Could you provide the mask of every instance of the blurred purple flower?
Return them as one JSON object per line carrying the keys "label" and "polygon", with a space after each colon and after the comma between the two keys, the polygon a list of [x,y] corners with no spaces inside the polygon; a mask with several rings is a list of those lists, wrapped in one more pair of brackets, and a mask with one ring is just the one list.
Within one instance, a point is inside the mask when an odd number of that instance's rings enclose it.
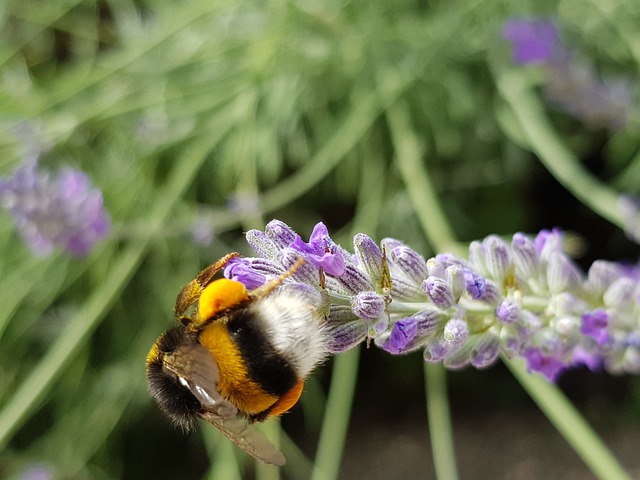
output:
{"label": "blurred purple flower", "polygon": [[203,213],[200,213],[195,219],[191,225],[190,228],[191,239],[194,244],[200,247],[208,247],[213,243],[215,236],[215,231],[212,219]]}
{"label": "blurred purple flower", "polygon": [[506,22],[502,33],[503,37],[511,42],[513,47],[513,60],[515,64],[521,65],[546,63],[550,60],[558,43],[559,38],[558,31],[555,25],[551,20],[544,18],[534,19],[514,18]]}
{"label": "blurred purple flower", "polygon": [[568,58],[563,62],[557,62],[549,66],[544,87],[544,92],[548,100],[553,104],[590,127],[595,128],[601,127],[613,130],[619,130],[627,124],[632,107],[633,101],[630,83],[624,79],[614,81],[601,78],[592,65],[585,60],[577,61],[572,61]]}
{"label": "blurred purple flower", "polygon": [[50,480],[54,478],[53,472],[44,465],[36,464],[35,465],[29,466],[22,474],[19,478],[22,480]]}
{"label": "blurred purple flower", "polygon": [[28,246],[35,252],[42,255],[48,255],[56,248],[60,248],[75,256],[87,255],[96,243],[107,236],[110,230],[109,216],[103,207],[103,198],[100,190],[93,188],[88,178],[83,172],[69,168],[63,169],[55,178],[49,171],[39,170],[37,162],[30,162],[17,168],[10,177],[0,177],[0,206],[11,213],[18,229]]}
{"label": "blurred purple flower", "polygon": [[511,42],[513,50],[513,62],[517,65],[537,64],[546,67],[543,91],[550,102],[591,127],[601,127],[618,130],[625,126],[629,118],[632,99],[631,88],[628,81],[603,81],[589,62],[567,48],[560,39],[559,31],[553,21],[547,17],[538,18],[514,18],[506,21],[502,33],[503,37]]}
{"label": "blurred purple flower", "polygon": [[537,348],[527,348],[522,355],[527,363],[527,369],[529,372],[533,371],[541,373],[551,381],[555,381],[563,370],[567,369],[567,365],[561,360],[551,355],[545,355]]}
{"label": "blurred purple flower", "polygon": [[609,322],[607,313],[601,309],[596,309],[596,310],[582,314],[581,317],[581,322],[580,333],[592,337],[601,347],[608,341],[609,337],[607,329]]}
{"label": "blurred purple flower", "polygon": [[602,356],[598,353],[593,353],[588,351],[581,346],[577,346],[573,353],[572,361],[572,365],[577,366],[584,365],[592,371],[594,372],[601,371],[603,362]]}
{"label": "blurred purple flower", "polygon": [[228,209],[241,216],[256,215],[261,211],[260,199],[254,192],[236,192],[230,196],[228,202]]}

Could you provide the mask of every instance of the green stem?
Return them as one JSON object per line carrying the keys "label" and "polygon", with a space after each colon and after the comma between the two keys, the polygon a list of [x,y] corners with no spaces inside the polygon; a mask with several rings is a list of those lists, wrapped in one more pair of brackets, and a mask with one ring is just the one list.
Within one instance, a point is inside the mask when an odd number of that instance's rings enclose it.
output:
{"label": "green stem", "polygon": [[458,479],[452,431],[450,411],[448,403],[446,380],[446,371],[443,364],[424,363],[424,369],[427,409],[429,421],[429,428],[436,478],[443,480],[454,480]]}
{"label": "green stem", "polygon": [[554,177],[577,198],[591,209],[620,228],[624,228],[624,220],[618,207],[618,193],[605,185],[583,168],[578,159],[564,144],[561,139],[552,128],[541,104],[529,87],[531,82],[523,72],[512,70],[499,74],[496,83],[500,93],[507,103],[521,129],[521,133],[531,149]]}
{"label": "green stem", "polygon": [[387,119],[391,134],[397,165],[423,230],[428,240],[437,251],[449,251],[456,249],[455,235],[450,227],[443,210],[437,192],[430,179],[424,160],[425,146],[413,129],[408,106],[405,101],[399,99],[387,110]]}
{"label": "green stem", "polygon": [[[281,429],[280,420],[277,418],[273,418],[266,422],[260,425],[260,429],[271,441],[276,447],[280,448],[280,435]],[[256,469],[255,476],[256,480],[280,480],[280,468],[276,466],[262,463],[258,461],[255,462]]]}
{"label": "green stem", "polygon": [[214,427],[206,426],[202,431],[203,438],[211,463],[210,468],[205,478],[212,480],[217,480],[221,479],[230,480],[241,480],[242,476],[235,452],[236,447],[230,442],[218,431]]}
{"label": "green stem", "polygon": [[152,50],[178,32],[183,31],[193,22],[200,21],[205,15],[211,15],[227,6],[222,2],[217,2],[214,7],[210,1],[200,0],[202,1],[188,2],[175,6],[173,11],[166,10],[165,21],[159,21],[156,25],[143,40],[135,44],[135,48],[122,50],[121,52],[105,57],[86,75],[79,75],[73,70],[67,75],[62,75],[60,80],[52,90],[47,102],[40,106],[37,111],[31,113],[35,116],[53,107],[102,81],[106,80],[132,64],[145,54]]}
{"label": "green stem", "polygon": [[296,444],[287,434],[285,430],[281,430],[280,440],[282,449],[287,458],[287,462],[284,468],[284,472],[287,474],[287,478],[293,478],[295,479],[310,478],[313,466],[312,462],[306,456]]}
{"label": "green stem", "polygon": [[[153,235],[128,245],[121,255],[114,263],[105,279],[70,320],[66,329],[57,339],[42,359],[16,391],[0,413],[0,451],[4,448],[12,435],[26,419],[29,413],[36,407],[106,314],[112,304],[118,297],[142,260]],[[220,129],[216,138],[205,137],[195,144],[180,158],[176,160],[173,175],[163,195],[159,195],[149,216],[149,227],[154,231],[161,229],[163,224],[168,218],[175,204],[186,190],[197,173],[212,147],[221,138],[225,131]]]}
{"label": "green stem", "polygon": [[609,480],[627,480],[631,478],[594,431],[555,385],[551,384],[539,375],[527,373],[522,361],[503,358],[504,362],[527,392],[590,469],[599,478]]}
{"label": "green stem", "polygon": [[[83,0],[73,0],[61,3],[57,5],[52,2],[47,7],[54,7],[50,10],[42,9],[47,13],[51,15],[47,18],[41,18],[25,17],[21,18],[22,21],[31,22],[32,26],[27,33],[17,44],[13,44],[16,39],[14,35],[13,43],[5,42],[5,53],[0,59],[0,65],[3,65],[34,39],[41,35],[44,30],[49,27],[73,9],[76,5],[80,4]],[[11,16],[15,13],[9,10],[5,15]],[[22,9],[15,4],[16,9]],[[33,15],[41,15],[38,12]],[[10,45],[12,48],[6,48]]]}
{"label": "green stem", "polygon": [[360,351],[357,347],[347,352],[337,356],[334,361],[334,365],[329,393],[313,470],[311,480],[332,480],[337,479],[343,452],[355,388]]}

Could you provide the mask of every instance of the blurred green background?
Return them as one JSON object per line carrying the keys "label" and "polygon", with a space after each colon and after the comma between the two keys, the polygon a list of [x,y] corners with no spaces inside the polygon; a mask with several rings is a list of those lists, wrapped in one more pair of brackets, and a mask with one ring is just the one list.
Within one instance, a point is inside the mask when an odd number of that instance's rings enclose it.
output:
{"label": "blurred green background", "polygon": [[[618,217],[604,213],[566,183],[545,157],[544,143],[536,144],[536,126],[551,132],[583,172],[607,192],[640,193],[638,115],[633,103],[622,128],[589,125],[545,99],[544,70],[513,65],[510,44],[500,36],[506,20],[515,17],[549,16],[556,21],[565,43],[606,80],[625,79],[636,88],[640,61],[640,4],[636,0],[586,1],[273,0],[268,2],[213,0],[5,0],[0,5],[0,175],[9,175],[29,152],[38,154],[41,167],[54,171],[67,165],[85,171],[102,193],[113,223],[112,235],[85,258],[71,258],[62,252],[38,258],[22,243],[8,212],[0,217],[0,479],[173,479],[228,478],[220,466],[233,451],[209,426],[188,436],[173,428],[152,403],[144,380],[144,357],[157,336],[171,325],[175,294],[200,268],[230,251],[252,254],[241,233],[279,217],[306,238],[317,221],[325,221],[336,241],[349,248],[353,233],[400,238],[427,257],[458,244],[446,244],[438,229],[425,236],[424,227],[438,211],[461,244],[492,233],[504,235],[559,226],[575,235],[583,267],[597,258],[635,262],[639,248],[625,237]],[[589,478],[590,473],[501,364],[485,371],[467,370],[448,374],[457,459],[461,478]],[[434,468],[429,449],[421,355],[397,357],[362,346],[351,421],[339,466],[339,478],[432,478]],[[640,441],[640,384],[636,378],[576,371],[564,375],[559,384],[630,471],[640,476],[636,447]],[[297,448],[281,440],[290,463],[281,471],[282,478],[308,478],[320,433],[333,363],[329,362],[308,381],[302,402],[281,421]],[[536,106],[536,117],[521,111],[509,82],[515,76]],[[243,477],[277,478],[273,470],[257,468],[240,456]],[[419,185],[426,179],[433,188],[437,204]]]}

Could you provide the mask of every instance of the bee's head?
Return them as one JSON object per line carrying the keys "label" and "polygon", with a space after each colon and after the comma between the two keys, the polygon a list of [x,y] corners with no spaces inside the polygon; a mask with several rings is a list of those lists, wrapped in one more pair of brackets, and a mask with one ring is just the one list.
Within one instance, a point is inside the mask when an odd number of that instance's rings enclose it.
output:
{"label": "bee's head", "polygon": [[184,327],[180,326],[171,329],[163,333],[154,344],[149,353],[146,360],[146,373],[149,391],[158,404],[161,410],[177,425],[188,431],[192,430],[196,427],[199,413],[202,409],[200,402],[184,384],[180,381],[180,377],[165,367],[165,355],[173,353],[179,346],[190,342],[195,343]]}
{"label": "bee's head", "polygon": [[201,414],[206,412],[221,418],[232,418],[238,414],[237,407],[221,397],[216,388],[220,374],[218,366],[212,355],[204,346],[197,342],[195,335],[180,325],[169,330],[160,336],[148,354],[146,362],[146,370],[149,389],[161,409],[176,425],[180,425],[185,431],[194,429]]}

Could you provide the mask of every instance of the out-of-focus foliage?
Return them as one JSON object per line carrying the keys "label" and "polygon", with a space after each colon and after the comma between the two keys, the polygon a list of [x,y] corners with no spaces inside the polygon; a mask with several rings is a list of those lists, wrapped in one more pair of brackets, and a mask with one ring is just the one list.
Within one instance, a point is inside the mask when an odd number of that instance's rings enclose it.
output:
{"label": "out-of-focus foliage", "polygon": [[[636,79],[640,62],[640,2],[621,0],[607,3],[579,0],[510,2],[401,0],[356,1],[102,0],[6,0],[0,6],[0,175],[6,176],[29,158],[52,172],[68,167],[83,171],[102,192],[112,223],[112,235],[84,259],[68,258],[62,251],[46,258],[35,256],[22,242],[9,213],[0,215],[0,478],[21,478],[42,471],[51,478],[200,478],[220,471],[208,470],[213,441],[175,432],[150,401],[144,381],[144,356],[158,334],[172,324],[171,312],[176,293],[202,266],[236,248],[247,254],[241,232],[277,216],[304,233],[321,218],[344,242],[355,229],[376,238],[398,237],[427,256],[444,246],[427,243],[419,218],[435,206],[417,203],[408,186],[413,175],[428,174],[451,229],[465,242],[491,233],[504,234],[556,226],[576,230],[593,245],[587,256],[633,260],[636,253],[620,232],[569,197],[537,161],[527,133],[513,120],[504,86],[508,73],[521,74],[549,123],[586,170],[621,191],[640,194],[638,116],[632,103],[628,121],[617,131],[586,125],[544,97],[544,70],[512,65],[510,44],[500,36],[506,20],[514,17],[551,16],[562,32],[562,39],[606,79]],[[312,381],[302,403],[309,435],[316,436],[322,409],[322,386]],[[291,461],[284,473],[295,479],[308,475],[308,463],[287,449]],[[403,160],[408,146],[413,146],[417,167]],[[403,117],[393,114],[398,104],[408,107]],[[316,377],[324,382],[329,373],[322,370]]]}

